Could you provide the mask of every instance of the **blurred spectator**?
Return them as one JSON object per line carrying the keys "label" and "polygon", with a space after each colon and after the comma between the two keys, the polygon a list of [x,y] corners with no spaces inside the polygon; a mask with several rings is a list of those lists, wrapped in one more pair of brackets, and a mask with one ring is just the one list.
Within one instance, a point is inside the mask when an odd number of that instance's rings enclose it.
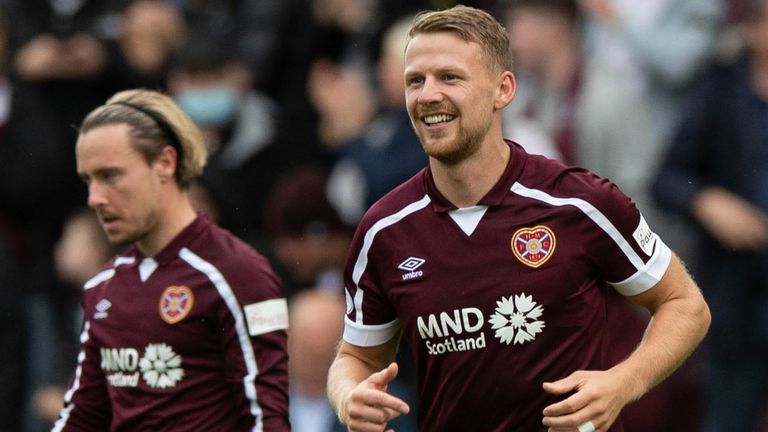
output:
{"label": "blurred spectator", "polygon": [[[383,36],[381,54],[377,66],[378,89],[375,102],[367,88],[359,85],[345,85],[345,73],[330,82],[309,82],[323,121],[331,125],[342,125],[351,117],[348,113],[365,111],[373,103],[378,104],[377,112],[371,120],[366,113],[364,121],[357,124],[346,134],[338,151],[339,158],[334,167],[329,180],[329,198],[344,220],[351,226],[357,223],[365,210],[379,198],[426,166],[427,159],[413,130],[405,107],[403,74],[404,68],[403,58],[408,28],[412,19],[410,15],[398,20]],[[353,80],[357,84],[363,80]],[[342,99],[337,94],[345,94]]]}
{"label": "blurred spectator", "polygon": [[398,21],[405,15],[411,15],[419,11],[439,7],[434,1],[422,0],[312,0],[313,15],[319,26],[327,31],[335,31],[342,37],[343,41],[333,60],[341,64],[357,64],[366,67],[375,62],[381,56],[382,42],[384,35]]}
{"label": "blurred spectator", "polygon": [[[309,96],[319,115],[319,138],[326,148],[337,150],[347,144],[349,140],[359,137],[383,102],[388,105],[389,101],[379,101],[374,87],[379,84],[368,78],[375,75],[376,64],[382,56],[392,56],[382,51],[388,49],[384,46],[394,42],[384,42],[385,34],[402,16],[428,7],[428,2],[419,1],[413,2],[398,1],[388,2],[376,0],[312,0],[313,14],[323,38],[317,57],[310,68],[307,84]],[[380,64],[378,72],[379,80],[382,73]],[[385,63],[384,68],[392,67]],[[402,91],[399,98],[404,99]],[[343,93],[346,97],[339,97]]]}
{"label": "blurred spectator", "polygon": [[[10,112],[2,134],[0,182],[0,210],[13,226],[23,252],[18,258],[16,287],[20,290],[19,301],[24,301],[30,336],[27,355],[19,354],[29,365],[27,397],[39,386],[55,381],[57,372],[47,366],[59,359],[49,353],[58,351],[58,319],[68,306],[61,299],[64,293],[54,271],[52,250],[68,214],[84,202],[84,188],[75,172],[74,149],[76,131],[73,127],[92,109],[117,90],[127,86],[154,86],[163,80],[162,53],[168,53],[180,39],[181,24],[170,11],[162,13],[164,3],[155,1],[97,0],[53,1],[42,0],[4,2],[8,16],[12,18],[9,30],[8,73],[13,91],[10,98]],[[152,33],[140,27],[152,15]]]}
{"label": "blurred spectator", "polygon": [[276,105],[269,97],[251,88],[249,71],[235,58],[226,41],[207,35],[191,35],[183,48],[176,53],[167,80],[169,93],[202,130],[210,158],[200,182],[218,212],[219,223],[253,245],[261,240],[262,218],[267,194],[276,178],[292,160],[290,152],[276,143]]}
{"label": "blurred spectator", "polygon": [[314,107],[318,110],[320,116],[318,134],[323,145],[330,150],[338,150],[349,140],[359,135],[372,118],[375,108],[375,97],[366,77],[368,73],[365,69],[357,67],[341,66],[328,59],[320,59],[312,65],[307,85],[309,94]]}
{"label": "blurred spectator", "polygon": [[[534,121],[549,135],[565,163],[582,166],[612,180],[635,199],[644,216],[654,226],[664,225],[665,221],[651,199],[648,184],[649,173],[655,170],[657,160],[651,117],[651,106],[643,96],[629,88],[625,80],[603,64],[583,55],[583,38],[580,12],[576,0],[516,0],[508,7],[507,24],[518,81],[518,92],[504,113],[507,130],[513,136],[521,121]],[[686,393],[684,401],[689,411],[698,412],[697,397],[696,364],[691,362],[635,404],[627,406],[622,415],[626,431],[665,430],[696,430],[698,417],[693,416],[682,422],[673,423],[676,417],[667,407],[682,393]],[[638,343],[647,324],[648,316],[629,304],[609,296],[608,318],[611,322],[613,346],[612,359],[617,363],[628,356]]]}
{"label": "blurred spectator", "polygon": [[505,110],[505,125],[512,131],[521,118],[534,120],[551,137],[564,163],[583,166],[617,183],[624,191],[635,199],[647,218],[653,207],[647,189],[648,171],[655,166],[654,135],[650,115],[650,105],[642,95],[629,90],[625,80],[611,69],[583,55],[583,39],[579,9],[576,0],[518,0],[511,3],[507,17],[507,26],[516,67],[518,89],[514,100]]}
{"label": "blurred spectator", "polygon": [[122,15],[121,30],[118,42],[127,63],[135,72],[146,77],[161,78],[166,71],[169,59],[174,51],[180,47],[184,41],[186,34],[183,16],[160,0],[133,0]]}
{"label": "blurred spectator", "polygon": [[368,77],[372,74],[373,37],[378,25],[375,10],[379,4],[376,0],[312,0],[312,12],[323,38],[318,54],[318,58],[314,60],[309,71],[307,82],[308,95],[319,116],[318,125],[318,134],[322,145],[333,151],[338,150],[349,140],[359,135],[371,119],[376,109],[375,95]]}
{"label": "blurred spectator", "polygon": [[[24,321],[22,297],[18,278],[19,248],[18,234],[8,217],[6,204],[0,204],[0,366],[0,380],[3,384],[0,390],[0,430],[14,431],[20,429],[24,395],[24,380],[26,375],[25,358],[24,359],[26,333],[24,327],[18,324]],[[4,145],[7,141],[5,129],[10,107],[11,88],[6,75],[7,33],[7,18],[2,7],[0,5],[0,162],[4,162],[2,158]]]}
{"label": "blurred spectator", "polygon": [[316,115],[308,99],[305,85],[310,64],[323,48],[326,38],[312,14],[311,0],[256,0],[242,1],[220,0],[182,0],[177,2],[189,27],[189,33],[200,38],[209,38],[231,54],[228,63],[247,72],[247,83],[250,88],[276,102],[273,118],[276,141],[270,152],[297,165],[304,163],[330,163],[330,155],[318,144]]}
{"label": "blurred spectator", "polygon": [[289,355],[290,387],[290,418],[293,432],[342,432],[347,430],[337,419],[328,401],[325,390],[328,370],[335,355],[336,348],[341,337],[343,326],[343,316],[345,308],[343,297],[337,294],[314,289],[310,289],[295,295],[289,303],[289,314],[290,320],[288,345]]}
{"label": "blurred spectator", "polygon": [[571,164],[576,162],[573,128],[577,98],[581,83],[581,37],[575,2],[566,0],[559,2],[546,1],[540,4],[529,1],[511,2],[506,12],[506,26],[510,39],[510,48],[513,54],[517,86],[515,99],[504,111],[504,137],[518,142],[530,153],[540,154]]}
{"label": "blurred spectator", "polygon": [[220,0],[179,0],[174,2],[185,19],[190,37],[197,42],[209,41],[206,46],[214,45],[226,51],[230,66],[237,66],[247,73],[247,85],[273,99],[285,100],[288,105],[293,104],[293,97],[287,97],[284,91],[296,92],[296,88],[288,90],[289,86],[299,87],[297,93],[303,93],[303,86],[297,86],[296,76],[305,76],[307,67],[303,62],[307,62],[315,48],[314,34],[316,30],[311,19],[310,0],[256,0],[242,1]]}
{"label": "blurred spectator", "polygon": [[[323,168],[312,166],[302,166],[285,173],[277,182],[270,196],[265,219],[267,233],[272,236],[277,265],[286,273],[285,286],[292,306],[289,342],[293,351],[290,356],[292,363],[291,377],[294,385],[291,403],[294,431],[302,432],[314,421],[314,428],[329,425],[331,429],[308,429],[312,431],[331,430],[341,427],[330,409],[325,393],[325,378],[341,334],[344,305],[342,273],[351,237],[350,228],[342,222],[335,210],[327,200],[325,191],[327,174]],[[405,400],[415,401],[415,385],[413,362],[405,349],[397,361],[401,364],[401,373],[389,388]],[[390,423],[391,427],[400,432],[416,431],[415,416],[404,416]],[[322,391],[322,400],[316,398]],[[328,414],[333,421],[328,422]]]}
{"label": "blurred spectator", "polygon": [[352,57],[359,56],[367,57],[372,54],[370,50],[372,46],[371,42],[379,24],[377,19],[379,4],[379,0],[312,0],[311,5],[314,18],[320,26],[329,29],[333,29],[345,36],[350,41],[347,46],[342,47],[342,57],[338,60],[355,61]]}
{"label": "blurred spectator", "polygon": [[687,108],[687,114],[662,167],[654,189],[656,197],[664,207],[690,218],[700,229],[703,244],[698,250],[699,264],[697,278],[708,299],[714,318],[710,332],[704,343],[706,356],[706,431],[757,431],[757,418],[766,401],[768,382],[768,265],[768,121],[768,0],[755,0],[751,5],[743,31],[747,49],[732,62],[715,65],[700,82]]}
{"label": "blurred spectator", "polygon": [[[228,75],[232,78],[236,69],[241,74],[239,79],[258,96],[262,120],[239,123],[241,129],[263,135],[246,148],[225,142],[231,132],[224,128],[220,163],[213,160],[204,180],[212,196],[220,199],[222,223],[250,241],[258,241],[262,232],[254,233],[254,226],[260,226],[263,203],[263,191],[271,189],[276,176],[292,167],[307,164],[330,167],[336,158],[335,147],[360,134],[360,129],[367,124],[375,108],[367,76],[370,61],[378,47],[373,45],[385,23],[391,21],[394,10],[413,9],[418,5],[404,1],[382,2],[375,0],[358,1],[332,0],[255,0],[251,2],[233,2],[225,0],[178,1],[188,24],[191,50],[201,52],[203,44],[214,48],[218,57],[226,56],[226,69],[218,59],[219,76]],[[332,121],[318,118],[318,107],[309,101],[311,91],[322,91],[334,115]],[[178,75],[170,73],[169,87],[174,95]],[[240,184],[224,181],[228,178],[241,180]],[[189,73],[189,68],[180,63],[179,68]],[[358,98],[366,91],[370,96]],[[237,196],[239,190],[248,191]]]}
{"label": "blurred spectator", "polygon": [[648,0],[641,2],[629,0],[578,0],[578,4],[587,16],[587,52],[590,57],[615,69],[636,91],[649,94],[649,99],[653,104],[654,128],[659,134],[660,142],[667,144],[670,134],[680,118],[680,104],[687,88],[709,60],[725,16],[724,0]]}
{"label": "blurred spectator", "polygon": [[2,385],[0,389],[0,430],[7,431],[16,431],[21,429],[23,408],[25,395],[25,379],[27,372],[26,359],[23,353],[26,351],[26,328],[19,324],[24,322],[24,312],[17,271],[18,260],[14,248],[14,233],[0,211],[0,366],[0,381]]}
{"label": "blurred spectator", "polygon": [[[11,33],[11,51],[15,82],[25,98],[38,98],[45,102],[44,107],[21,105],[19,109],[39,109],[38,117],[50,117],[59,135],[74,136],[71,128],[88,109],[102,102],[115,89],[140,85],[153,86],[163,81],[168,54],[180,44],[184,36],[183,22],[173,9],[158,1],[144,0],[129,1],[125,0],[96,1],[92,0],[66,1],[33,0],[24,2],[9,2],[9,14],[14,17]],[[19,139],[32,139],[22,134]]]}
{"label": "blurred spectator", "polygon": [[[70,287],[76,288],[79,292],[85,282],[96,274],[100,268],[116,251],[109,243],[99,223],[95,212],[87,208],[81,208],[71,214],[67,219],[62,230],[62,235],[53,249],[55,270],[60,281]],[[79,319],[75,326],[79,326]]]}
{"label": "blurred spectator", "polygon": [[[21,426],[23,401],[25,397],[24,381],[26,376],[26,362],[23,354],[26,350],[26,330],[18,324],[24,321],[22,293],[18,270],[24,251],[15,225],[9,216],[10,212],[8,205],[0,200],[0,353],[0,382],[4,383],[0,391],[0,430],[19,430]],[[0,3],[0,162],[6,170],[5,151],[7,140],[6,129],[10,111],[11,87],[7,74],[8,16]]]}
{"label": "blurred spectator", "polygon": [[277,259],[277,263],[287,275],[285,284],[288,294],[311,287],[332,292],[341,296],[343,284],[341,274],[346,258],[347,250],[351,237],[351,231],[342,221],[335,210],[328,201],[326,194],[326,171],[322,168],[310,166],[303,166],[287,172],[280,177],[276,183],[266,206],[265,227],[272,240],[272,247]]}
{"label": "blurred spectator", "polygon": [[[631,0],[578,0],[579,6],[586,15],[586,53],[590,59],[613,71],[623,81],[624,91],[631,98],[641,94],[650,108],[650,124],[645,131],[655,135],[651,140],[637,142],[645,156],[639,170],[630,165],[620,167],[648,179],[647,173],[656,171],[662,154],[669,145],[671,137],[681,118],[682,103],[694,80],[712,58],[726,13],[725,0],[648,0],[639,2]],[[673,215],[654,215],[647,211],[646,218],[652,221],[659,217],[658,233],[685,260],[690,261],[697,246],[692,239],[694,235],[688,225]],[[631,195],[640,199],[640,206],[651,208],[647,183],[643,182],[643,195]],[[611,150],[598,147],[592,156],[599,159]],[[601,111],[605,107],[595,107]]]}
{"label": "blurred spectator", "polygon": [[34,315],[43,321],[30,323],[31,366],[32,405],[26,427],[29,432],[50,430],[62,409],[66,382],[69,374],[75,365],[73,360],[77,357],[79,325],[82,321],[80,306],[82,288],[85,282],[96,274],[100,268],[116,251],[109,243],[93,211],[86,208],[75,210],[66,220],[62,230],[62,235],[53,249],[53,260],[60,290],[53,298],[37,297],[30,305],[38,310]]}
{"label": "blurred spectator", "polygon": [[[83,193],[79,180],[71,169],[74,165],[73,150],[76,134],[73,128],[88,111],[101,103],[116,90],[130,86],[155,86],[163,80],[163,54],[167,55],[181,40],[183,26],[173,12],[161,2],[142,0],[131,2],[124,0],[98,1],[94,0],[64,1],[32,0],[21,2],[8,2],[8,14],[14,18],[10,31],[10,56],[14,94],[7,133],[7,169],[3,170],[0,193],[14,208],[16,218],[30,228],[27,234],[32,240],[35,253],[48,253],[65,216],[83,200]],[[51,190],[51,194],[40,194],[40,190]],[[150,24],[151,33],[147,32],[146,24]]]}

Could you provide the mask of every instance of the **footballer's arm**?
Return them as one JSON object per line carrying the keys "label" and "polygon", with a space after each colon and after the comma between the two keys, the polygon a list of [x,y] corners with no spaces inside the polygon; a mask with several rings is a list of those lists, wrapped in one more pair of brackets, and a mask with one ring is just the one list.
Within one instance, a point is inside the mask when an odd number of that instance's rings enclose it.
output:
{"label": "footballer's arm", "polygon": [[652,318],[638,347],[628,358],[606,371],[578,371],[553,383],[544,383],[544,391],[556,394],[575,393],[564,400],[545,408],[543,423],[552,430],[563,428],[573,428],[590,421],[598,431],[607,430],[625,405],[638,399],[675,370],[692,352],[705,336],[711,320],[710,311],[699,289],[677,256],[673,254],[670,264],[661,280],[652,288],[628,299],[650,311]]}
{"label": "footballer's arm", "polygon": [[330,403],[341,421],[352,431],[382,430],[387,422],[398,416],[409,412],[409,407],[404,401],[387,393],[387,384],[397,377],[398,367],[394,361],[399,344],[400,336],[399,334],[384,344],[372,347],[360,347],[342,341],[335,359],[329,370],[327,388]]}

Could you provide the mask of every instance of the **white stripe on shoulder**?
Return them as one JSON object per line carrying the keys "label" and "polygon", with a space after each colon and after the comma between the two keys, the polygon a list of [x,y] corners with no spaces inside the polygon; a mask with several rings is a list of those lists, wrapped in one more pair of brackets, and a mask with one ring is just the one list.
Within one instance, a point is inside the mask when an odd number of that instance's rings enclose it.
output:
{"label": "white stripe on shoulder", "polygon": [[368,264],[368,253],[373,243],[374,237],[382,230],[398,222],[407,216],[424,208],[432,201],[426,193],[423,198],[408,205],[399,211],[383,218],[374,223],[370,229],[365,233],[363,244],[353,268],[352,279],[357,289],[358,294],[355,295],[356,323],[362,326],[363,322],[362,302],[363,292],[359,285],[360,280]]}
{"label": "white stripe on shoulder", "polygon": [[621,233],[606,216],[590,203],[580,198],[558,198],[540,190],[528,188],[515,181],[510,190],[516,194],[541,201],[554,206],[573,206],[577,208],[596,224],[600,228],[614,241],[630,262],[638,270],[635,274],[620,282],[608,282],[624,295],[633,295],[638,294],[654,286],[661,278],[665,272],[671,258],[671,250],[658,238],[657,246],[650,260],[646,264],[626,240]]}
{"label": "white stripe on shoulder", "polygon": [[243,312],[231,287],[220,271],[211,263],[203,259],[187,248],[182,248],[178,255],[191,266],[205,275],[215,287],[232,314],[235,322],[235,328],[242,351],[247,373],[243,380],[246,398],[249,400],[251,413],[255,418],[254,432],[263,432],[263,412],[258,402],[255,384],[255,379],[259,372],[254,350],[248,332]]}
{"label": "white stripe on shoulder", "polygon": [[114,262],[114,266],[116,267],[121,265],[132,264],[133,264],[137,258],[133,257],[120,256],[115,258]]}
{"label": "white stripe on shoulder", "polygon": [[104,270],[100,272],[90,279],[84,284],[84,289],[88,290],[97,286],[103,282],[110,279],[114,276],[116,272],[114,268]]}
{"label": "white stripe on shoulder", "polygon": [[118,256],[114,259],[112,268],[104,270],[100,272],[84,283],[83,289],[86,290],[93,288],[103,282],[110,279],[114,276],[116,271],[115,268],[121,265],[133,264],[135,261],[135,257]]}

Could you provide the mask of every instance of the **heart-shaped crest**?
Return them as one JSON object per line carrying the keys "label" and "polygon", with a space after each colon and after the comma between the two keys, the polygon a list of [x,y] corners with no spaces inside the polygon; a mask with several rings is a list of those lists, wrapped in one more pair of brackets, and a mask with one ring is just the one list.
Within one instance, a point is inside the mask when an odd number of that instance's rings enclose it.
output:
{"label": "heart-shaped crest", "polygon": [[163,292],[160,298],[159,307],[160,315],[163,320],[170,324],[174,324],[185,318],[191,310],[194,302],[194,297],[192,291],[187,286],[168,286]]}
{"label": "heart-shaped crest", "polygon": [[516,257],[524,264],[535,268],[541,266],[553,255],[556,245],[556,239],[554,233],[548,227],[539,225],[532,228],[528,227],[521,228],[516,231],[512,237],[511,242],[511,248]]}

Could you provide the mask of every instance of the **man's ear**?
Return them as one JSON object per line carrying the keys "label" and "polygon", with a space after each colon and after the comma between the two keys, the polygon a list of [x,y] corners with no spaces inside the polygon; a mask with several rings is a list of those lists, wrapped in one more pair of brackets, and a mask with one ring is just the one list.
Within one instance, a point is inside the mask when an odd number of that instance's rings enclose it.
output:
{"label": "man's ear", "polygon": [[165,182],[169,180],[173,180],[178,165],[177,162],[178,155],[175,149],[171,145],[166,145],[161,151],[153,164],[158,173],[159,177]]}
{"label": "man's ear", "polygon": [[504,71],[499,75],[494,104],[494,110],[500,110],[507,106],[512,100],[516,91],[516,80],[514,74],[509,71]]}

